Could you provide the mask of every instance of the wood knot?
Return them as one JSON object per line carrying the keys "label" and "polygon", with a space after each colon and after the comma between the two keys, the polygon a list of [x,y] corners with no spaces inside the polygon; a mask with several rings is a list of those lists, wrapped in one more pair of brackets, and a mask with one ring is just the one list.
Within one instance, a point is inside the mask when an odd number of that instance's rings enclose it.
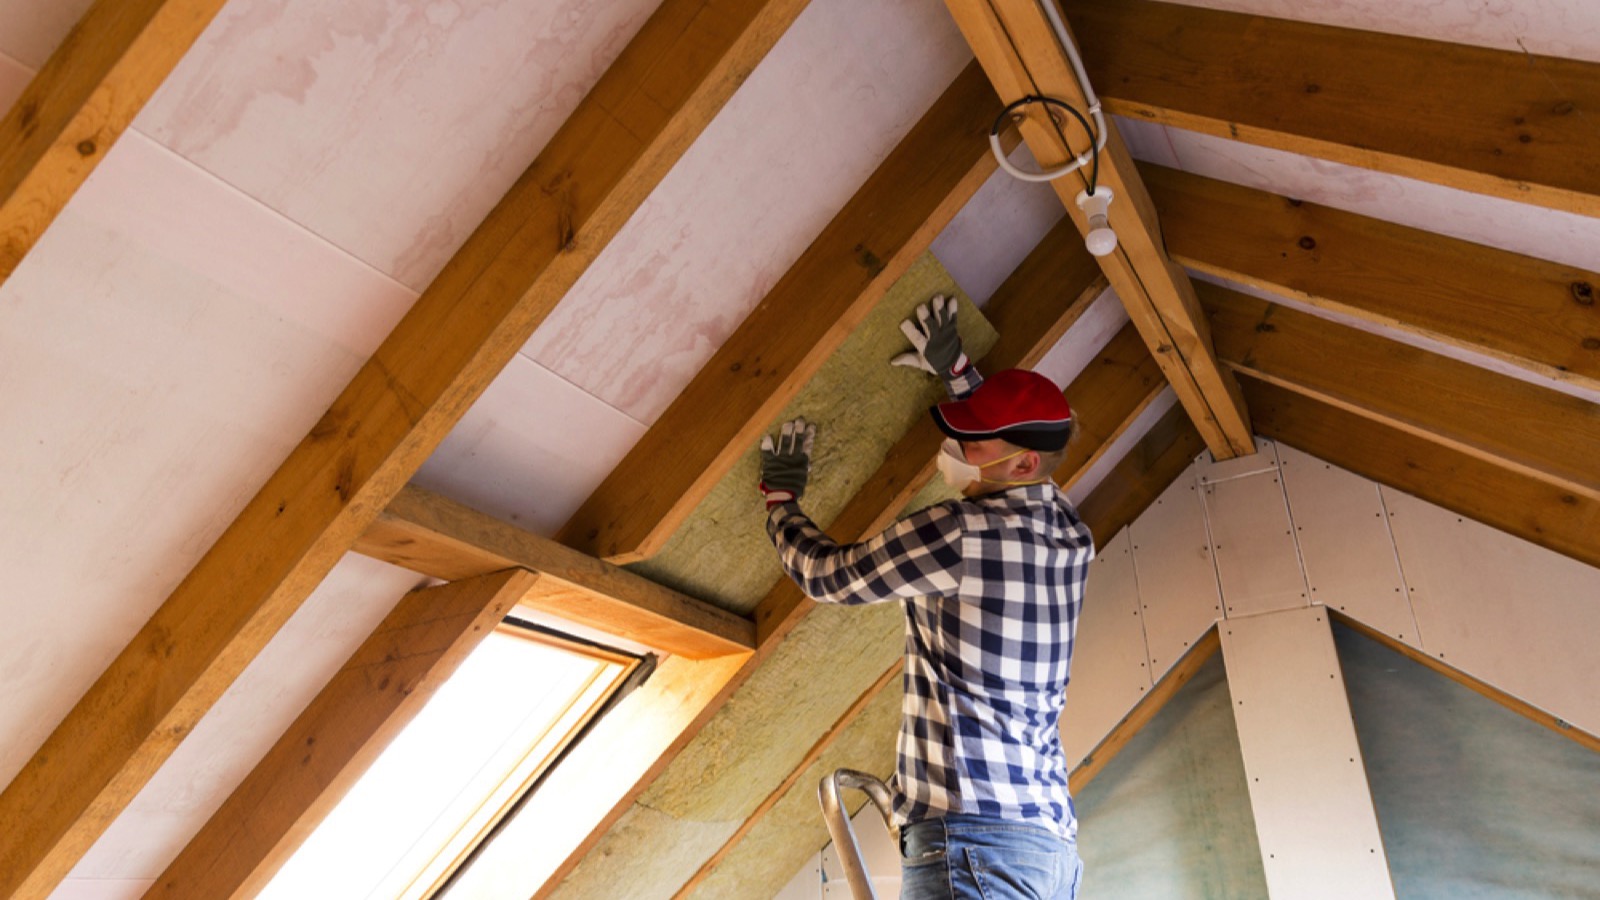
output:
{"label": "wood knot", "polygon": [[1286,198],[1286,201],[1290,207],[1298,208],[1302,205],[1303,201],[1297,198]]}
{"label": "wood knot", "polygon": [[1310,236],[1304,236],[1299,239],[1298,244],[1299,248],[1310,251],[1316,248],[1316,241]]}
{"label": "wood knot", "polygon": [[1584,281],[1573,281],[1570,286],[1571,292],[1575,301],[1581,305],[1592,306],[1594,302],[1594,289],[1591,283]]}
{"label": "wood knot", "polygon": [[1581,342],[1582,349],[1591,350],[1600,350],[1600,338],[1592,337],[1586,337]]}
{"label": "wood knot", "polygon": [[1575,106],[1573,102],[1569,100],[1562,100],[1552,107],[1551,112],[1556,115],[1568,115],[1575,111]]}
{"label": "wood knot", "polygon": [[1533,138],[1531,134],[1525,132],[1523,133],[1519,133],[1518,137],[1518,141],[1524,144],[1528,144],[1532,142]]}
{"label": "wood knot", "polygon": [[1320,93],[1321,89],[1320,85],[1313,83],[1308,83],[1304,89],[1305,93],[1310,94],[1315,94]]}
{"label": "wood knot", "polygon": [[1263,321],[1257,324],[1254,330],[1258,333],[1273,333],[1277,331],[1276,326],[1269,322]]}
{"label": "wood knot", "polygon": [[76,149],[81,155],[86,157],[94,155],[97,149],[96,143],[91,139],[86,139],[76,144]]}

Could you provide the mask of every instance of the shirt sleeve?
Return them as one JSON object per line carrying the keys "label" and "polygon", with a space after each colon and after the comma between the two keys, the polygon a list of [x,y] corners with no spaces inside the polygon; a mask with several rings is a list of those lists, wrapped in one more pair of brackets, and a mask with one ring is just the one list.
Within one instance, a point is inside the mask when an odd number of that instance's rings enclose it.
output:
{"label": "shirt sleeve", "polygon": [[960,514],[945,504],[930,507],[897,522],[872,539],[859,543],[841,545],[827,536],[801,511],[797,502],[778,503],[768,514],[768,533],[778,551],[781,566],[808,597],[819,602],[854,605],[923,596],[952,596],[960,585],[963,562],[961,552],[962,534]]}
{"label": "shirt sleeve", "polygon": [[948,392],[952,399],[961,400],[971,395],[982,383],[983,379],[975,364],[969,363],[966,368],[959,372],[943,379]]}

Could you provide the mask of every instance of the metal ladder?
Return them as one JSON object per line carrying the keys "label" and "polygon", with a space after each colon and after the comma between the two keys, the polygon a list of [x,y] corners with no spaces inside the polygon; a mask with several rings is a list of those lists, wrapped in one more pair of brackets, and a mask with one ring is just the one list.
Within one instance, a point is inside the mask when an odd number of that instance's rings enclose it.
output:
{"label": "metal ladder", "polygon": [[855,900],[877,900],[857,843],[853,827],[840,799],[840,789],[857,789],[863,791],[876,807],[887,829],[889,823],[892,800],[887,786],[875,776],[851,769],[841,768],[821,779],[818,790],[819,799],[828,831],[839,856],[846,879]]}

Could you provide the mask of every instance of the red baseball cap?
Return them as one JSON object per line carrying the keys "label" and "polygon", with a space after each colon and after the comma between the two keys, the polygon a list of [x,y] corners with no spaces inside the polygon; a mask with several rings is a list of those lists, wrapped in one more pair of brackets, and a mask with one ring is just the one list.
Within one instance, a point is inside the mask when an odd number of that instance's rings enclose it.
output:
{"label": "red baseball cap", "polygon": [[1072,412],[1060,389],[1046,377],[1027,370],[1012,369],[999,372],[987,378],[967,399],[942,403],[929,409],[939,428],[948,436],[960,441],[978,441],[999,438],[1021,447],[1048,452],[1064,448],[1072,429]]}

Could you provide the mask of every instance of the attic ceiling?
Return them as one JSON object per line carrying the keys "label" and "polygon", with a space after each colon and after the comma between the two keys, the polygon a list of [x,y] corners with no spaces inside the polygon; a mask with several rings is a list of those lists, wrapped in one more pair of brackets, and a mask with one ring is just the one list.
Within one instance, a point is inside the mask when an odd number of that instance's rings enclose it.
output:
{"label": "attic ceiling", "polygon": [[[89,103],[71,93],[123,26],[86,2],[0,2],[0,99],[16,105],[2,127],[7,274],[0,294],[0,401],[7,629],[0,667],[12,689],[0,707],[0,819],[37,823],[0,847],[3,893],[140,896],[407,588],[516,565],[550,573],[526,602],[557,618],[573,616],[575,592],[602,604],[580,627],[676,643],[663,679],[685,687],[676,725],[686,736],[807,627],[808,605],[778,586],[740,615],[600,563],[651,558],[911,267],[928,252],[997,329],[995,360],[1034,365],[1105,412],[1086,457],[1064,473],[1102,544],[1160,494],[1201,446],[1048,188],[995,175],[982,136],[999,105],[945,6],[913,0],[693,2],[220,0],[120,5],[126,17],[165,16]],[[1067,10],[1096,83],[1151,192],[1166,250],[1194,276],[1224,370],[1238,373],[1255,431],[1595,566],[1600,482],[1588,451],[1600,435],[1599,185],[1582,152],[1599,136],[1600,9],[1582,0],[1161,4],[1099,0]],[[1216,9],[1354,30],[1311,33],[1316,41],[1393,64],[1340,72],[1338,51],[1266,72],[1234,60],[1213,83],[1179,30],[1134,27],[1142,20],[1281,38],[1282,22],[1207,18]],[[931,472],[931,437],[915,427],[863,467],[835,526],[860,533],[895,513]],[[682,745],[671,740],[613,766],[632,774],[547,871],[568,872]],[[838,709],[818,708],[815,740],[867,685],[837,685]],[[71,120],[54,154],[35,147],[59,105]],[[1394,54],[1437,60],[1440,82],[1420,81]],[[1172,68],[1116,68],[1168,47]],[[83,16],[95,40],[61,43]],[[1376,33],[1439,42],[1371,45]]]}

